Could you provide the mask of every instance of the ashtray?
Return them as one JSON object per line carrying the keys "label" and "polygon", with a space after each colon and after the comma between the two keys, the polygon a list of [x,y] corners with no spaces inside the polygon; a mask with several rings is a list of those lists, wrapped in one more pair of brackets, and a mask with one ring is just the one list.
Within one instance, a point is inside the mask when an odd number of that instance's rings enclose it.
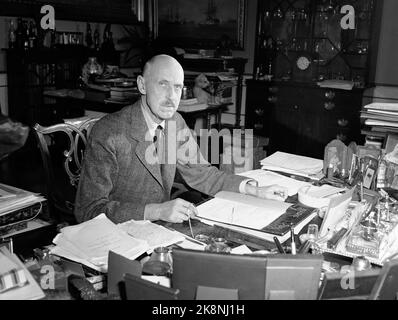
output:
{"label": "ashtray", "polygon": [[206,244],[209,244],[211,239],[209,238],[211,237],[201,234],[199,234],[195,236],[195,240],[197,240]]}

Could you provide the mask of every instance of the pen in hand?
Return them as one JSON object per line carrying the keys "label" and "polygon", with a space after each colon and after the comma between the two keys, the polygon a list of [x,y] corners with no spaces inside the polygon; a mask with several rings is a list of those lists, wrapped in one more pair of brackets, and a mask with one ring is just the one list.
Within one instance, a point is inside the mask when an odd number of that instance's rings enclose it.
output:
{"label": "pen in hand", "polygon": [[293,227],[291,227],[291,253],[292,255],[296,255],[296,249],[295,236]]}

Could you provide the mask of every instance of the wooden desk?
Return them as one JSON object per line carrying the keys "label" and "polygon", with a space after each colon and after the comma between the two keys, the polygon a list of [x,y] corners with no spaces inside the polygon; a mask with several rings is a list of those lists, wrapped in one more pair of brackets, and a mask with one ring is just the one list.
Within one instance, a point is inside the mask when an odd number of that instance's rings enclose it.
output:
{"label": "wooden desk", "polygon": [[211,116],[212,114],[216,115],[217,130],[221,131],[221,115],[222,111],[226,109],[226,107],[231,103],[220,103],[222,104],[207,105],[209,106],[204,105],[200,105],[180,106],[177,111],[182,115],[187,124],[190,129],[194,129],[196,120],[197,118],[204,117],[206,121],[205,129],[211,129]]}

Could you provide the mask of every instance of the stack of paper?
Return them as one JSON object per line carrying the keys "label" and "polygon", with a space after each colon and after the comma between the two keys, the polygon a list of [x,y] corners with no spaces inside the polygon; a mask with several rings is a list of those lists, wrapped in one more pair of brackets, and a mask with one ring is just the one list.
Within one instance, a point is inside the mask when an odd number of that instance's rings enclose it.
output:
{"label": "stack of paper", "polygon": [[93,219],[77,225],[63,228],[60,233],[54,238],[53,242],[56,246],[51,249],[51,253],[57,255],[82,263],[98,271],[107,272],[108,255],[110,250],[129,259],[135,259],[150,249],[146,241],[134,238],[111,221],[103,214],[102,214]]}
{"label": "stack of paper", "polygon": [[39,299],[45,296],[43,292],[31,274],[15,254],[11,254],[4,246],[0,250],[0,300],[24,300]]}
{"label": "stack of paper", "polygon": [[274,172],[269,171],[260,169],[254,170],[241,173],[239,175],[247,177],[256,180],[258,183],[259,187],[274,185],[279,185],[287,188],[289,197],[295,195],[302,187],[311,185],[310,183],[296,180],[279,174]]}
{"label": "stack of paper", "polygon": [[373,132],[377,135],[384,134],[387,132],[398,132],[398,103],[382,103],[376,102],[364,106],[360,116],[365,125],[370,127],[371,132]]}
{"label": "stack of paper", "polygon": [[168,229],[162,226],[153,223],[147,220],[143,221],[137,221],[131,220],[117,226],[123,230],[136,239],[143,240],[147,242],[149,246],[148,253],[152,252],[156,247],[166,247],[171,245],[177,243],[184,241],[185,237],[181,233],[174,231]]}
{"label": "stack of paper", "polygon": [[262,169],[287,173],[294,175],[304,176],[315,180],[319,180],[322,176],[323,160],[302,156],[281,152],[278,151],[273,154],[265,159],[261,160]]}

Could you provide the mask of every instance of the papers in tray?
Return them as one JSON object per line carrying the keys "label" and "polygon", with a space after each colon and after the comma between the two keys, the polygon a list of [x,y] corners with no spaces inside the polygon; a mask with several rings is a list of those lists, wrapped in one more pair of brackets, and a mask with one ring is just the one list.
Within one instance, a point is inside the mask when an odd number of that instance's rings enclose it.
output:
{"label": "papers in tray", "polygon": [[98,216],[98,217],[75,226],[71,226],[61,229],[61,233],[54,238],[53,242],[56,246],[51,249],[51,253],[82,263],[98,271],[106,272],[107,268],[108,254],[110,250],[129,259],[135,259],[147,251],[149,247],[146,241],[133,238],[106,217],[104,213]]}
{"label": "papers in tray", "polygon": [[119,228],[123,230],[136,239],[143,240],[147,242],[149,246],[148,253],[152,252],[156,247],[165,247],[185,240],[185,237],[181,233],[174,231],[168,229],[162,226],[153,223],[149,221],[137,221],[131,220],[126,222],[119,225],[118,224]]}
{"label": "papers in tray", "polygon": [[33,204],[44,201],[46,199],[43,197],[38,195],[31,192],[27,191],[4,184],[0,184],[0,216],[10,213],[10,212],[18,210],[22,208],[25,208]]}
{"label": "papers in tray", "polygon": [[322,179],[323,160],[302,156],[281,152],[278,151],[273,154],[265,159],[261,160],[262,169],[283,172],[291,174],[298,175],[310,178],[316,180]]}
{"label": "papers in tray", "polygon": [[260,169],[254,170],[241,173],[239,175],[251,178],[257,181],[260,187],[272,185],[276,184],[288,188],[288,195],[291,196],[295,195],[298,191],[300,189],[305,186],[310,186],[310,183],[305,182],[296,180],[282,175],[277,173],[265,170]]}
{"label": "papers in tray", "polygon": [[[223,191],[216,194],[214,198],[202,204],[197,207],[198,213],[198,218],[204,223],[211,225],[216,225],[258,238],[272,242],[275,235],[282,243],[289,237],[289,233],[280,236],[260,230],[266,227],[286,213],[287,209],[293,205],[278,201],[261,199],[246,195]],[[294,224],[294,229],[297,234],[307,223],[313,219],[316,214],[315,212],[304,219]]]}

